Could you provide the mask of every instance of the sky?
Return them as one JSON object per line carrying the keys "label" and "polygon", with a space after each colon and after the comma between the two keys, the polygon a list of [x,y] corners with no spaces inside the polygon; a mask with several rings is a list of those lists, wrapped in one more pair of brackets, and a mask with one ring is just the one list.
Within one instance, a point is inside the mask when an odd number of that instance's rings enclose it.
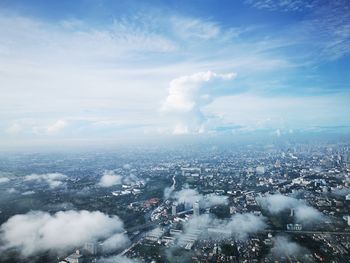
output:
{"label": "sky", "polygon": [[31,0],[1,0],[0,8],[0,147],[7,147],[31,145],[82,144],[94,141],[116,141],[125,142],[140,139],[167,137],[236,135],[263,132],[269,137],[310,131],[321,132],[326,131],[349,132],[350,121],[350,2],[346,0],[252,0],[154,1],[64,0],[59,1]]}

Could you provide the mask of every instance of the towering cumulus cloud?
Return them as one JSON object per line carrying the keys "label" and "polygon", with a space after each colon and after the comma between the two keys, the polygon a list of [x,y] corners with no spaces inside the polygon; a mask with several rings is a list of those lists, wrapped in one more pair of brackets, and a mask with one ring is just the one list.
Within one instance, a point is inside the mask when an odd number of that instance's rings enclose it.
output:
{"label": "towering cumulus cloud", "polygon": [[168,95],[163,104],[162,109],[163,111],[173,115],[176,120],[176,124],[172,132],[177,134],[196,133],[204,131],[204,126],[206,118],[202,111],[202,107],[203,107],[213,101],[215,97],[222,95],[227,88],[228,81],[233,79],[236,75],[235,73],[223,74],[219,74],[209,71],[205,72],[201,72],[190,75],[178,77],[170,82],[170,86],[168,90]]}
{"label": "towering cumulus cloud", "polygon": [[2,245],[0,252],[8,249],[15,248],[19,250],[23,256],[33,255],[40,252],[47,251],[70,250],[82,245],[86,242],[93,241],[103,241],[103,248],[107,251],[111,251],[125,246],[129,241],[126,235],[123,234],[124,230],[122,221],[116,216],[111,217],[98,211],[93,212],[85,211],[72,211],[58,212],[52,215],[39,211],[34,211],[29,213],[21,215],[15,215],[2,225],[0,229],[1,233],[1,241]]}

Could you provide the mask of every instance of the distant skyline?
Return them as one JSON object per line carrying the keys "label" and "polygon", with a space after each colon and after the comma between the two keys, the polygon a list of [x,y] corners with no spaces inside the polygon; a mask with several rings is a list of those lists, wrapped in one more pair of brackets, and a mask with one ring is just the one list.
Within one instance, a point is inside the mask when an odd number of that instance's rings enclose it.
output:
{"label": "distant skyline", "polygon": [[150,1],[66,0],[56,1],[34,0],[21,1],[13,0],[1,0],[0,7],[0,147],[8,147],[26,145],[51,145],[63,142],[77,144],[89,141],[110,140],[123,141],[146,138],[193,136],[199,134],[203,136],[238,135],[257,132],[266,132],[270,136],[315,131],[350,132],[350,0],[308,0],[176,1]]}

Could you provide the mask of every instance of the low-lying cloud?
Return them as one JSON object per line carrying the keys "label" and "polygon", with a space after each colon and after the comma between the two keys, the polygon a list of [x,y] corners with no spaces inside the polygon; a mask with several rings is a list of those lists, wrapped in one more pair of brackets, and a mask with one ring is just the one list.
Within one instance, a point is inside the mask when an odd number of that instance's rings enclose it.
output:
{"label": "low-lying cloud", "polygon": [[129,184],[144,183],[144,181],[139,179],[136,175],[132,174],[133,173],[126,175],[121,175],[117,174],[114,170],[105,170],[98,184],[101,187],[109,187],[117,185],[125,184]]}
{"label": "low-lying cloud", "polygon": [[305,201],[286,196],[279,194],[270,195],[263,197],[258,198],[258,201],[262,208],[268,210],[272,214],[278,214],[288,209],[294,209],[295,213],[295,217],[297,222],[307,225],[312,223],[319,222],[324,218],[323,214],[316,209],[306,204]]}
{"label": "low-lying cloud", "polygon": [[79,211],[70,210],[65,212],[61,211],[52,215],[48,213],[40,211],[33,211],[26,214],[16,215],[10,218],[0,227],[1,237],[1,244],[0,251],[4,251],[8,249],[15,248],[24,256],[29,256],[40,252],[49,251],[60,251],[71,250],[77,247],[83,246],[85,242],[103,241],[103,249],[109,252],[124,247],[129,241],[127,236],[123,234],[124,232],[123,222],[116,216],[109,216],[98,211],[91,212],[83,210]]}
{"label": "low-lying cloud", "polygon": [[244,239],[250,234],[256,233],[266,228],[266,224],[263,217],[254,215],[255,214],[247,213],[245,214],[235,214],[231,219],[227,225],[225,225],[225,228],[230,230],[234,235],[240,239]]}
{"label": "low-lying cloud", "polygon": [[0,177],[0,185],[2,183],[6,183],[10,181],[10,179],[6,177]]}
{"label": "low-lying cloud", "polygon": [[276,236],[273,240],[274,245],[271,249],[271,254],[276,257],[291,256],[298,256],[306,254],[307,250],[303,247],[296,243],[288,239],[287,237],[283,236]]}
{"label": "low-lying cloud", "polygon": [[116,248],[119,248],[123,246],[128,243],[129,243],[128,237],[123,233],[118,233],[114,234],[105,240],[103,241],[102,246],[103,252],[108,253],[110,253],[116,250]]}
{"label": "low-lying cloud", "polygon": [[198,200],[201,206],[201,207],[206,208],[217,205],[229,204],[226,196],[219,196],[215,194],[211,194],[205,195],[199,194],[197,190],[191,189],[184,189],[173,193],[173,197],[180,203],[183,203],[192,204]]}
{"label": "low-lying cloud", "polygon": [[166,187],[164,190],[164,198],[166,199],[170,198],[175,189],[175,187],[173,186],[169,187]]}
{"label": "low-lying cloud", "polygon": [[140,261],[136,259],[132,259],[124,256],[110,256],[112,257],[107,257],[101,258],[96,262],[100,263],[140,263]]}
{"label": "low-lying cloud", "polygon": [[[226,238],[233,236],[235,239],[239,239],[241,240],[246,239],[249,235],[254,234],[265,229],[268,226],[265,222],[265,217],[255,215],[251,213],[247,213],[241,214],[239,213],[234,215],[228,220],[222,220],[215,218],[209,214],[205,214],[195,217],[193,217],[184,225],[185,233],[191,233],[199,229],[203,229],[202,233],[205,235],[211,236],[219,239]],[[215,231],[208,231],[208,227],[209,228]]]}
{"label": "low-lying cloud", "polygon": [[48,184],[50,188],[55,188],[60,186],[64,183],[62,181],[68,178],[66,175],[59,173],[48,173],[44,174],[33,174],[25,176],[24,179],[26,181],[30,181],[43,182]]}
{"label": "low-lying cloud", "polygon": [[110,187],[116,185],[122,184],[122,176],[117,174],[116,175],[114,171],[105,171],[103,175],[100,180],[99,185],[99,186],[104,187]]}

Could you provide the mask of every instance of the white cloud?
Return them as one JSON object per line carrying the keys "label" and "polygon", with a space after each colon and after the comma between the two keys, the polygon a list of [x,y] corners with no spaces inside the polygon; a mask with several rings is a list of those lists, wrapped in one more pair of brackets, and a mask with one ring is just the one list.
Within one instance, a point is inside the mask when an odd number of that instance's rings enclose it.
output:
{"label": "white cloud", "polygon": [[[232,73],[226,74],[219,74],[209,71],[205,72],[199,72],[192,75],[182,76],[175,79],[170,82],[170,86],[168,90],[168,95],[163,105],[162,110],[167,111],[190,112],[196,108],[206,104],[211,101],[212,97],[211,90],[215,91],[216,87],[215,86],[220,84],[214,81],[221,81],[230,80],[234,78],[236,74]],[[209,87],[209,89],[204,91],[205,85],[211,85],[214,87]]]}
{"label": "white cloud", "polygon": [[282,136],[281,135],[281,131],[282,130],[278,129],[275,131],[275,135],[278,137]]}
{"label": "white cloud", "polygon": [[182,123],[178,123],[178,125],[177,123],[173,131],[174,136],[175,135],[179,135],[186,134],[190,133],[190,131],[188,127],[187,125],[186,127],[186,125]]}
{"label": "white cloud", "polygon": [[66,175],[59,173],[48,173],[46,174],[33,174],[25,176],[24,179],[26,181],[32,181],[43,182],[47,183],[50,187],[51,188],[55,188],[60,186],[64,183],[62,181],[68,178]]}
{"label": "white cloud", "polygon": [[350,53],[349,43],[350,41],[350,23],[349,2],[345,0],[324,1],[320,0],[286,0],[282,1],[276,0],[246,0],[245,2],[257,8],[273,11],[291,12],[308,12],[307,18],[291,26],[286,34],[285,38],[289,38],[291,43],[302,45],[309,47],[306,55],[306,59],[317,63],[323,61],[336,60]]}
{"label": "white cloud", "polygon": [[[274,130],[281,127],[281,122],[289,123],[291,128],[297,129],[301,126],[332,122],[347,123],[349,95],[317,99],[313,96],[294,99],[289,95],[271,98],[264,97],[258,92],[271,89],[270,81],[267,85],[266,78],[284,76],[291,70],[298,70],[293,60],[286,55],[279,55],[272,51],[290,47],[290,39],[265,37],[265,28],[251,26],[237,29],[222,25],[214,20],[204,20],[198,17],[169,16],[161,14],[136,14],[129,17],[119,18],[101,28],[73,18],[55,23],[18,15],[12,15],[0,10],[0,55],[1,85],[0,117],[2,121],[0,128],[1,146],[13,147],[23,145],[54,144],[71,146],[72,141],[78,145],[106,139],[122,142],[147,135],[170,134],[189,134],[211,132],[217,126],[228,123],[253,128],[261,120],[270,119]],[[348,34],[348,28],[329,18],[318,28],[325,28],[328,41],[325,50],[333,50],[343,54],[347,50],[345,38]],[[229,74],[218,74],[213,72],[239,72],[240,78],[236,80],[235,87],[251,89],[251,93],[238,96],[227,96],[237,90],[229,86],[233,77],[226,79]],[[283,89],[283,77],[279,77],[273,87]],[[165,88],[173,78],[167,95]],[[337,25],[335,30],[325,24]],[[328,32],[333,32],[334,38],[329,36]],[[316,28],[306,24],[305,28]],[[312,40],[312,43],[325,43]],[[195,75],[188,72],[200,72]],[[164,109],[160,115],[159,108]],[[300,112],[311,112],[306,115]]]}
{"label": "white cloud", "polygon": [[115,251],[116,249],[129,243],[129,240],[127,236],[123,233],[116,233],[108,238],[102,242],[102,248],[105,253],[110,253]]}
{"label": "white cloud", "polygon": [[[207,235],[212,236],[216,238],[222,239],[227,238],[231,236],[238,240],[243,240],[247,238],[250,234],[254,234],[266,228],[265,218],[261,216],[257,216],[248,212],[243,214],[237,214],[233,215],[230,219],[226,220],[220,220],[213,217],[208,214],[204,214],[196,217],[192,217],[189,221],[185,223],[184,228],[186,233],[193,233],[194,230],[202,229],[202,235]],[[206,232],[208,228],[214,228],[220,230],[220,234],[218,235],[213,232]],[[227,234],[221,234],[225,232]]]}
{"label": "white cloud", "polygon": [[[122,220],[115,216],[111,217],[98,211],[93,212],[85,211],[72,211],[58,212],[52,215],[39,211],[34,211],[26,214],[13,216],[0,227],[2,234],[1,238],[3,246],[0,248],[3,250],[14,248],[18,249],[24,256],[27,256],[46,251],[72,250],[76,247],[82,246],[85,242],[103,240],[107,240],[115,235],[124,232]],[[116,249],[126,246],[127,238],[118,238],[119,243],[111,242],[108,247]]]}
{"label": "white cloud", "polygon": [[245,214],[235,214],[231,219],[224,229],[227,229],[233,233],[237,238],[242,239],[246,239],[249,234],[253,234],[264,229],[267,226],[265,222],[263,217],[254,215],[254,214],[247,213]]}
{"label": "white cloud", "polygon": [[177,192],[174,192],[173,194],[176,200],[181,203],[185,203],[184,202],[193,204],[194,202],[198,201],[203,198],[203,196],[199,194],[196,190],[192,189],[184,189]]}
{"label": "white cloud", "polygon": [[99,186],[104,187],[110,187],[115,185],[122,184],[123,179],[121,175],[118,175],[113,172],[115,171],[105,171],[103,175],[100,180],[99,185]]}
{"label": "white cloud", "polygon": [[[126,174],[122,176],[118,174],[113,170],[105,170],[98,184],[99,186],[104,187],[109,187],[120,184],[126,184],[131,185],[140,184],[144,184],[145,180],[139,178],[134,174],[132,173]],[[128,170],[132,167],[128,164],[126,164],[125,166],[124,164],[124,169]]]}
{"label": "white cloud", "polygon": [[220,27],[215,23],[209,21],[205,21],[198,19],[189,18],[183,17],[173,17],[171,20],[174,32],[178,35],[187,40],[192,39],[196,41],[201,40],[206,40],[218,37],[220,33]]}
{"label": "white cloud", "polygon": [[18,193],[18,191],[14,188],[8,188],[7,191],[9,194],[16,193]]}
{"label": "white cloud", "polygon": [[161,108],[163,112],[174,115],[177,119],[173,133],[177,134],[192,133],[197,133],[201,131],[205,122],[206,118],[202,111],[202,108],[213,101],[222,91],[223,87],[227,88],[227,84],[226,82],[231,80],[237,75],[234,73],[222,74],[218,74],[214,72],[207,71],[179,77],[171,81],[168,91],[168,94]]}
{"label": "white cloud", "polygon": [[311,9],[316,6],[315,5],[319,4],[319,0],[282,0],[284,1],[278,0],[246,0],[245,2],[259,9],[265,9],[274,11],[278,10],[285,11],[302,11],[306,9]]}
{"label": "white cloud", "polygon": [[35,194],[35,191],[26,191],[20,194],[24,196],[31,195]]}
{"label": "white cloud", "polygon": [[164,190],[164,197],[165,199],[169,199],[174,191],[175,189],[175,181],[173,181],[173,183],[170,187],[166,187]]}
{"label": "white cloud", "polygon": [[265,197],[259,198],[258,199],[259,202],[262,207],[266,209],[270,212],[274,214],[280,213],[284,210],[293,208],[299,205],[299,200],[295,199],[294,198],[278,194],[274,194],[276,195],[269,195]]}
{"label": "white cloud", "polygon": [[58,120],[54,122],[47,125],[37,126],[32,126],[32,128],[31,129],[34,134],[41,135],[54,135],[60,132],[67,126],[67,122],[64,120]]}
{"label": "white cloud", "polygon": [[283,236],[276,236],[273,240],[274,245],[271,249],[271,254],[278,257],[283,256],[298,256],[302,254],[305,255],[305,252],[307,252],[307,250],[298,244],[289,240],[287,237]]}
{"label": "white cloud", "polygon": [[7,133],[12,134],[17,134],[21,132],[23,128],[20,124],[16,123],[14,123],[10,125],[6,130]]}
{"label": "white cloud", "polygon": [[133,259],[123,256],[113,256],[109,257],[100,258],[97,263],[139,263],[142,262],[136,259]]}
{"label": "white cloud", "polygon": [[301,206],[296,207],[295,216],[296,214],[296,220],[301,223],[309,224],[319,222],[323,222],[321,221],[325,218],[324,217],[321,212],[320,212],[316,209],[312,207],[304,205],[299,205]]}
{"label": "white cloud", "polygon": [[10,179],[6,177],[0,177],[0,185],[2,183],[6,183],[10,181]]}
{"label": "white cloud", "polygon": [[288,209],[294,209],[295,213],[296,221],[304,225],[308,225],[314,223],[321,222],[324,217],[323,214],[316,209],[308,205],[302,200],[297,199],[279,194],[273,194],[275,195],[270,195],[263,197],[258,198],[258,201],[261,206],[268,211],[273,214],[278,214]]}
{"label": "white cloud", "polygon": [[67,127],[68,123],[66,120],[59,119],[53,122],[49,120],[39,120],[31,118],[21,118],[23,119],[18,119],[12,122],[5,130],[5,132],[11,135],[56,135],[60,133],[63,129]]}
{"label": "white cloud", "polygon": [[185,189],[175,192],[173,192],[172,195],[179,203],[186,203],[192,205],[194,202],[199,201],[201,206],[206,208],[209,207],[217,205],[227,204],[228,200],[226,196],[220,196],[213,194],[203,195],[198,193],[196,190],[192,189]]}
{"label": "white cloud", "polygon": [[[218,98],[209,105],[205,107],[205,113],[209,115],[221,116],[222,123],[231,123],[245,127],[252,130],[265,129],[276,130],[280,129],[280,132],[292,128],[295,130],[309,128],[312,126],[322,125],[326,122],[336,125],[340,125],[347,122],[347,113],[350,109],[346,102],[350,97],[348,93],[330,94],[326,96],[320,95],[300,97],[293,97],[277,96],[273,97],[263,96],[259,96],[250,92],[245,92],[240,94],[224,96]],[[312,112],[312,114],[303,114],[306,112]]]}
{"label": "white cloud", "polygon": [[60,131],[67,125],[66,121],[62,120],[60,120],[56,121],[56,122],[52,124],[47,127],[47,131],[49,134],[56,133]]}

